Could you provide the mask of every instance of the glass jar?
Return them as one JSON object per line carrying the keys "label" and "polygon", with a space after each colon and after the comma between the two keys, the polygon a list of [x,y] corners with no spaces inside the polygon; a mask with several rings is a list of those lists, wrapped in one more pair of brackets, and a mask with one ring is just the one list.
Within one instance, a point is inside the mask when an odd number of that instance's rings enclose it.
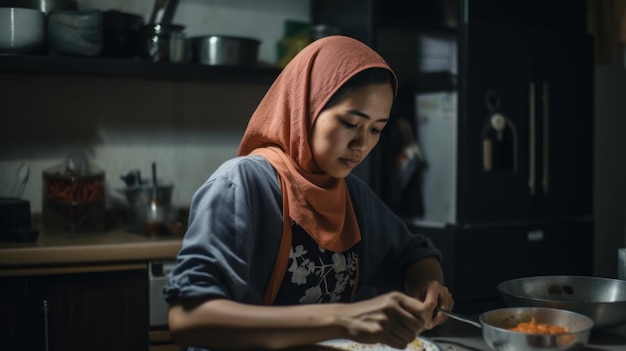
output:
{"label": "glass jar", "polygon": [[104,221],[105,215],[105,174],[103,170],[93,164],[82,154],[72,154],[62,163],[43,171],[43,192],[42,196],[43,226],[45,233],[79,233],[103,231],[105,227]]}

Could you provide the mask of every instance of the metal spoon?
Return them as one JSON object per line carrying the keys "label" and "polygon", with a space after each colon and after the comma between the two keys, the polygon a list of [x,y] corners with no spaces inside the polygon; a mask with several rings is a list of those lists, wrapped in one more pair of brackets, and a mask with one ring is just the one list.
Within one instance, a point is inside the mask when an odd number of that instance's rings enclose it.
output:
{"label": "metal spoon", "polygon": [[479,328],[482,328],[482,325],[478,322],[468,317],[460,315],[451,311],[441,308],[438,307],[436,310],[441,312],[445,314],[450,317],[460,321],[463,322],[473,325]]}

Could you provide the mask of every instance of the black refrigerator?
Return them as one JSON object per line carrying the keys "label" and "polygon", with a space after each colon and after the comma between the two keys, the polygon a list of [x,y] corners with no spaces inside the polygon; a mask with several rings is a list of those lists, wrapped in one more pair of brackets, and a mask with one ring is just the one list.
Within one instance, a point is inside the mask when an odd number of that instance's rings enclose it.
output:
{"label": "black refrigerator", "polygon": [[[421,150],[421,165],[415,175],[419,180],[419,190],[405,189],[421,199],[420,211],[413,213],[397,208],[414,230],[428,235],[444,253],[443,264],[447,282],[457,301],[457,311],[475,313],[505,305],[495,286],[502,281],[525,276],[544,275],[591,275],[593,268],[593,43],[582,27],[573,22],[566,28],[528,21],[528,17],[498,21],[481,18],[481,10],[469,6],[480,2],[464,2],[466,16],[455,33],[420,34],[421,69],[414,95],[414,124],[416,139]],[[428,84],[432,77],[439,77],[439,83]]]}
{"label": "black refrigerator", "polygon": [[416,231],[429,235],[442,251],[446,282],[454,294],[458,312],[477,313],[504,303],[495,286],[502,281],[524,276],[556,274],[591,275],[593,262],[593,212],[592,208],[593,170],[593,42],[586,32],[586,0],[537,0],[515,1],[487,0],[427,0],[416,2],[393,0],[342,1],[316,0],[312,4],[312,22],[339,26],[343,34],[360,39],[377,50],[387,60],[398,76],[400,87],[389,125],[385,129],[380,144],[357,172],[392,209]]}

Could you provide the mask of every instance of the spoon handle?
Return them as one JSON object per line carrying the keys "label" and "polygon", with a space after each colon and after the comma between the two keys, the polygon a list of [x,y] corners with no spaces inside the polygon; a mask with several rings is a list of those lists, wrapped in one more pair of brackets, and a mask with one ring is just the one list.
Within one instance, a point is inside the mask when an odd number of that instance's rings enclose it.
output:
{"label": "spoon handle", "polygon": [[466,323],[471,324],[479,328],[482,328],[482,325],[478,322],[469,318],[469,317],[462,316],[451,311],[445,309],[439,308],[437,308],[437,311],[439,311],[445,314],[450,317],[455,319]]}

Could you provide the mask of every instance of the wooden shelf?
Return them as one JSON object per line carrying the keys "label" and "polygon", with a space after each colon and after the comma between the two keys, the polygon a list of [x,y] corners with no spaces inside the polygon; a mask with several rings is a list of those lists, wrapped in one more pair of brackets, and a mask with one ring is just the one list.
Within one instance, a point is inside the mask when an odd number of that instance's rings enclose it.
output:
{"label": "wooden shelf", "polygon": [[230,66],[211,66],[193,63],[179,63],[151,62],[142,60],[95,57],[75,57],[7,54],[0,54],[0,74],[39,75],[60,75],[97,76],[124,79],[175,80],[207,82],[214,82],[261,83],[265,84],[272,83],[280,72],[279,68],[268,66],[240,67]]}

